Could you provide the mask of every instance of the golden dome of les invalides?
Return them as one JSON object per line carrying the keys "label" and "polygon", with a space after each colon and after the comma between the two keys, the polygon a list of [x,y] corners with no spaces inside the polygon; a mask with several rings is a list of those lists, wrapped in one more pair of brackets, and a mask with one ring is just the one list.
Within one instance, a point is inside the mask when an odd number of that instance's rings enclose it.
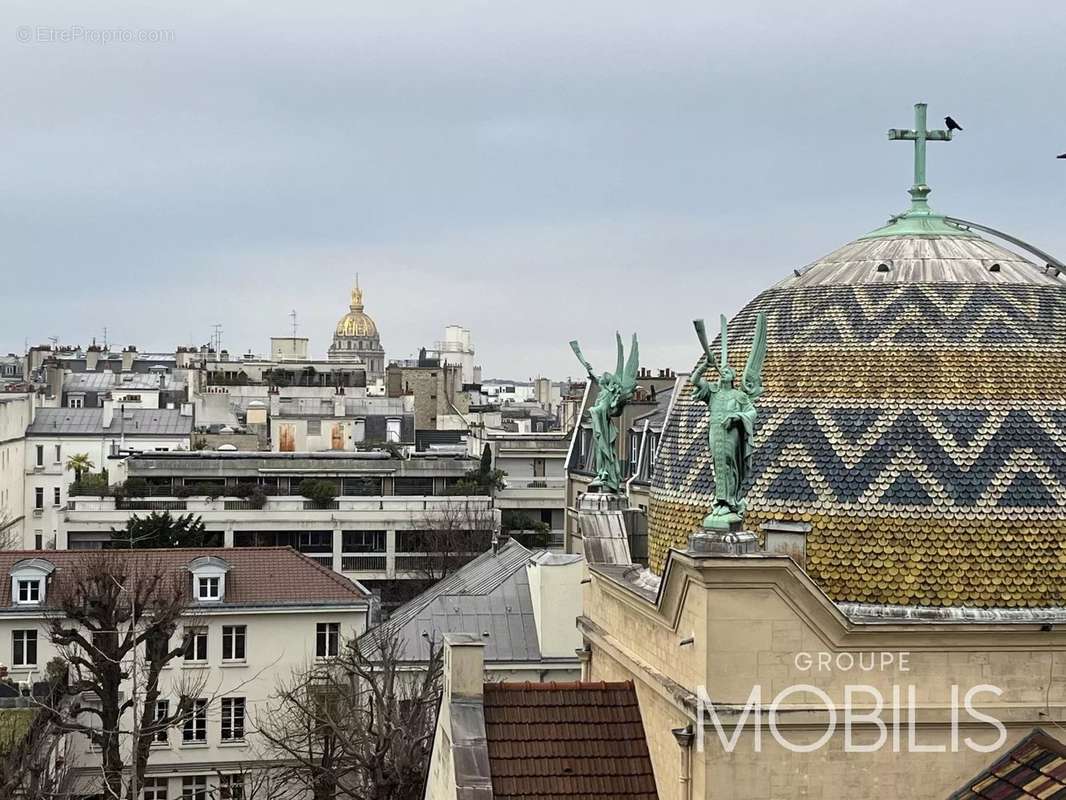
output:
{"label": "golden dome of les invalides", "polygon": [[352,290],[350,308],[349,312],[340,319],[336,326],[335,335],[339,337],[372,337],[377,335],[377,328],[375,322],[364,312],[363,295],[362,291],[357,284]]}

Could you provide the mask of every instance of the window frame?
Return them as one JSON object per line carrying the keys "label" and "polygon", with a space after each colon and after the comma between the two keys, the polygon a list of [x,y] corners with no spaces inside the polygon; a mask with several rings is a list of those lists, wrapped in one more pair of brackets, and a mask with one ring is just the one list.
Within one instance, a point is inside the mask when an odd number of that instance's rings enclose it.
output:
{"label": "window frame", "polygon": [[202,698],[193,699],[193,704],[189,714],[184,721],[182,731],[182,746],[207,744],[207,700]]}
{"label": "window frame", "polygon": [[209,658],[209,629],[205,626],[189,627],[186,632],[187,640],[183,661],[187,664],[206,664]]}
{"label": "window frame", "polygon": [[220,800],[244,800],[245,794],[244,775],[240,773],[234,774],[223,774],[219,776],[219,785],[218,790]]}
{"label": "window frame", "polygon": [[[247,652],[247,625],[222,625],[222,662],[227,663],[241,663],[246,662]],[[240,654],[236,654],[239,648]]]}
{"label": "window frame", "polygon": [[[158,699],[156,702],[154,718],[156,722],[160,721],[169,716],[169,709],[170,703],[169,699]],[[169,728],[164,728],[155,732],[152,739],[152,745],[159,744],[169,744]]]}
{"label": "window frame", "polygon": [[[41,601],[41,578],[16,578],[16,589],[17,593],[16,600],[16,605],[38,605]],[[26,590],[24,598],[24,588]]]}
{"label": "window frame", "polygon": [[156,778],[146,777],[142,787],[144,800],[168,800],[169,794],[169,778],[164,777],[160,778]]}
{"label": "window frame", "polygon": [[207,800],[208,796],[207,781],[206,776],[201,775],[197,776],[186,776],[182,777],[182,792],[181,796],[182,800]]}
{"label": "window frame", "polygon": [[[34,629],[14,629],[12,633],[12,667],[24,669],[37,667],[39,654],[38,647],[38,631]],[[33,660],[26,659],[32,647]]]}
{"label": "window frame", "polygon": [[340,646],[340,622],[318,622],[316,626],[316,659],[323,660],[338,657]]}
{"label": "window frame", "polygon": [[221,702],[220,727],[220,741],[224,743],[236,743],[245,741],[247,714],[247,705],[246,698],[242,696],[222,697]]}
{"label": "window frame", "polygon": [[[212,575],[199,575],[196,582],[197,588],[197,600],[203,602],[217,602],[221,600],[222,594],[222,582],[220,576]],[[209,591],[205,594],[206,587]],[[213,589],[213,593],[209,590]]]}

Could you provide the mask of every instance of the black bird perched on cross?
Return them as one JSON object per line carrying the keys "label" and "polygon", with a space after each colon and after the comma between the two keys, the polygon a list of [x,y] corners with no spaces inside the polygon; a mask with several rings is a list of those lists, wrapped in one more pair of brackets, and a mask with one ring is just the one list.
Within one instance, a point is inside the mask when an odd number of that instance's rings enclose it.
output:
{"label": "black bird perched on cross", "polygon": [[953,131],[955,130],[962,131],[963,129],[951,116],[947,116],[944,120],[946,126],[948,131]]}

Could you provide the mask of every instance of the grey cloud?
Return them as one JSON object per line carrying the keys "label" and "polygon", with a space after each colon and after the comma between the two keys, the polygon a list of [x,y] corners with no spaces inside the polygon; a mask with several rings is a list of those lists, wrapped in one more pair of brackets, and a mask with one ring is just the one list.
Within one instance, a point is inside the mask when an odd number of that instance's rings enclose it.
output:
{"label": "grey cloud", "polygon": [[[1064,257],[1066,240],[1059,220],[1066,175],[1052,156],[1066,147],[1060,48],[1066,12],[1048,3],[1016,2],[1008,14],[992,2],[624,3],[439,2],[255,4],[188,3],[164,11],[141,3],[7,3],[0,32],[1,100],[9,111],[0,132],[5,197],[0,225],[7,301],[0,323],[0,350],[55,336],[84,343],[106,324],[121,340],[161,346],[208,338],[211,323],[222,321],[233,350],[261,349],[295,306],[316,350],[324,351],[353,274],[360,271],[390,355],[404,355],[437,338],[449,321],[470,326],[488,375],[576,374],[565,340],[578,335],[596,358],[608,357],[614,329],[640,331],[648,365],[686,368],[694,357],[687,319],[733,311],[784,274],[875,226],[905,205],[910,165],[907,145],[885,141],[885,129],[910,125],[912,102],[928,100],[933,118],[953,113],[967,129],[950,145],[930,146],[934,206],[1008,230]],[[172,28],[175,41],[164,45],[19,45],[13,30],[23,24]]]}

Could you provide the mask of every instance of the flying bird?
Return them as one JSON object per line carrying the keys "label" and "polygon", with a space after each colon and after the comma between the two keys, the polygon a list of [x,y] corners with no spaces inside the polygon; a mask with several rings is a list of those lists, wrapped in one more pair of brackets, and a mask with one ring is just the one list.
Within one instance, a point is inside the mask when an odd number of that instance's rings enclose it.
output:
{"label": "flying bird", "polygon": [[946,126],[948,131],[959,130],[957,131],[962,131],[963,129],[951,116],[947,116],[944,120]]}
{"label": "flying bird", "polygon": [[1064,153],[1062,154],[1057,156],[1058,159],[1066,159],[1066,153]]}

